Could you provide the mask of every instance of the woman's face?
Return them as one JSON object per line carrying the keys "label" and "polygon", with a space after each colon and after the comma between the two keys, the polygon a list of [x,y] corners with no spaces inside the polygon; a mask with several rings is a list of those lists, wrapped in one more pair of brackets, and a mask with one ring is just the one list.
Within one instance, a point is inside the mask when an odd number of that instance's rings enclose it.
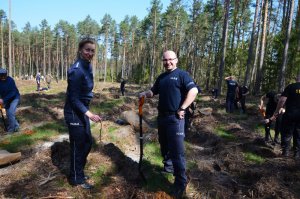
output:
{"label": "woman's face", "polygon": [[90,62],[92,59],[95,53],[95,44],[90,43],[86,43],[80,51],[80,54],[81,58]]}

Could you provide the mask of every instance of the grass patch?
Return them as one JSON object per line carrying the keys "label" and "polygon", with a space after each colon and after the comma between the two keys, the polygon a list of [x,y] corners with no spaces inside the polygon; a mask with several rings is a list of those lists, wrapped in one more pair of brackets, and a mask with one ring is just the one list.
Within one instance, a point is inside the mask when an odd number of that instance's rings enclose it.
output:
{"label": "grass patch", "polygon": [[109,112],[112,108],[122,106],[120,105],[124,104],[124,98],[120,98],[118,99],[114,99],[107,101],[102,102],[94,105],[94,106],[91,107],[92,111],[93,112],[98,113],[102,113]]}
{"label": "grass patch", "polygon": [[118,129],[118,127],[114,126],[109,126],[108,129],[108,133],[112,133]]}
{"label": "grass patch", "polygon": [[250,152],[246,152],[245,154],[244,152],[244,157],[246,161],[258,164],[261,164],[265,162],[265,159],[262,157]]}
{"label": "grass patch", "polygon": [[192,161],[187,161],[187,169],[189,170],[193,170],[198,167],[197,162],[194,160],[190,160]]}
{"label": "grass patch", "polygon": [[257,124],[255,128],[255,131],[259,133],[260,135],[264,135],[265,133],[265,128],[263,124]]}
{"label": "grass patch", "polygon": [[228,131],[224,130],[225,129],[218,127],[220,128],[215,129],[217,130],[215,131],[218,136],[225,139],[233,141],[236,140],[236,137]]}
{"label": "grass patch", "polygon": [[152,191],[163,190],[168,191],[170,183],[173,182],[174,178],[172,174],[166,174],[162,175],[160,172],[163,168],[162,159],[160,151],[160,147],[158,143],[156,142],[149,142],[151,143],[147,143],[144,147],[144,151],[145,157],[144,156],[143,166],[142,170],[145,171],[147,180],[147,184],[145,184],[144,188],[148,191]]}
{"label": "grass patch", "polygon": [[95,185],[98,186],[102,185],[103,184],[109,184],[111,181],[111,177],[110,179],[109,175],[105,175],[107,172],[108,168],[102,165],[100,166],[99,166],[95,173],[92,176],[93,179],[95,179]]}
{"label": "grass patch", "polygon": [[156,142],[149,142],[151,143],[147,143],[144,147],[144,151],[145,157],[151,164],[158,165],[158,166],[162,165],[162,159],[160,151],[160,147],[158,143]]}
{"label": "grass patch", "polygon": [[19,134],[14,134],[10,136],[3,140],[0,144],[0,148],[4,149],[10,152],[14,152],[21,151],[21,149],[24,149],[24,147],[33,145],[34,144],[41,140],[45,141],[50,140],[51,137],[57,135],[61,132],[65,132],[66,128],[56,123],[48,123],[44,125],[36,128],[35,127],[32,131],[24,132],[23,132]]}

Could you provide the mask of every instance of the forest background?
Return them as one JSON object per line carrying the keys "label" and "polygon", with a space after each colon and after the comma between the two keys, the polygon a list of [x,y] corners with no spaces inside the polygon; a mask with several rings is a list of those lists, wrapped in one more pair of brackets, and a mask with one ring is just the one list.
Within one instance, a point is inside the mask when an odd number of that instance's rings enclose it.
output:
{"label": "forest background", "polygon": [[257,94],[270,90],[282,91],[286,85],[292,82],[300,71],[300,0],[209,0],[204,2],[200,0],[172,0],[163,13],[161,0],[151,0],[147,15],[141,20],[134,15],[126,15],[119,24],[108,14],[95,19],[88,15],[76,24],[71,24],[67,21],[61,19],[52,29],[46,19],[42,20],[38,27],[32,27],[30,22],[26,23],[22,31],[18,31],[13,21],[5,11],[0,8],[0,64],[8,69],[9,75],[19,79],[34,77],[39,70],[43,75],[50,74],[59,80],[65,80],[67,70],[75,60],[78,42],[83,37],[91,37],[97,40],[97,50],[93,65],[95,81],[116,82],[123,78],[133,83],[145,84],[152,84],[157,76],[164,70],[161,59],[162,51],[169,49],[174,50],[179,58],[180,68],[187,70],[204,91],[213,88],[218,88],[220,92],[225,85],[223,80],[225,76],[232,75],[236,76],[239,83],[250,87],[252,94]]}

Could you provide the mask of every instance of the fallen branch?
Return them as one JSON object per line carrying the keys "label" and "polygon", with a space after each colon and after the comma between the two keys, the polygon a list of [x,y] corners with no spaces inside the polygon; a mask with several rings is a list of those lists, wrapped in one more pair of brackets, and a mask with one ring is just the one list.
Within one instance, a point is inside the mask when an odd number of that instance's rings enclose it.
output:
{"label": "fallen branch", "polygon": [[56,176],[52,176],[51,178],[49,175],[49,177],[39,183],[39,186],[41,186],[47,183],[55,178],[56,178]]}

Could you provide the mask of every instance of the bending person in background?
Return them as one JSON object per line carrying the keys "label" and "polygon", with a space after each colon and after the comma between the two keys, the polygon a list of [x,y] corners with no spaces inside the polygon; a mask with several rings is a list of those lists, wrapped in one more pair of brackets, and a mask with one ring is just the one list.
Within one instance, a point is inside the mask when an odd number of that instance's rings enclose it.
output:
{"label": "bending person in background", "polygon": [[238,86],[238,99],[236,99],[240,102],[241,106],[241,110],[243,114],[244,113],[245,115],[246,111],[246,97],[249,93],[249,91],[248,87],[244,85],[245,86]]}
{"label": "bending person in background", "polygon": [[92,143],[92,138],[89,119],[94,122],[98,122],[101,120],[100,116],[89,111],[89,105],[93,95],[92,91],[94,86],[92,68],[91,61],[94,56],[96,45],[94,40],[86,38],[79,43],[77,60],[68,71],[68,85],[66,93],[66,100],[64,108],[64,115],[67,126],[68,126],[70,143],[71,152],[69,181],[71,185],[79,185],[85,189],[91,189],[93,186],[85,181],[89,178],[85,175],[84,170],[88,155],[91,149]]}
{"label": "bending person in background", "polygon": [[19,124],[15,117],[16,110],[20,100],[20,94],[18,89],[16,86],[15,82],[12,77],[8,76],[7,75],[7,70],[0,68],[0,95],[2,99],[0,99],[0,104],[6,109],[6,113],[8,121],[8,125],[7,129],[8,133],[18,132],[19,128]]}
{"label": "bending person in background", "polygon": [[164,166],[164,171],[172,173],[175,177],[175,179],[171,193],[175,198],[181,198],[185,193],[187,184],[186,167],[184,151],[184,141],[185,133],[184,126],[185,120],[184,118],[187,107],[194,101],[198,92],[196,85],[188,73],[177,68],[178,59],[174,51],[165,51],[163,54],[163,65],[166,71],[160,75],[156,80],[151,90],[146,91],[139,94],[139,97],[146,97],[150,98],[155,95],[159,95],[158,110],[158,130],[159,140]]}
{"label": "bending person in background", "polygon": [[51,87],[51,83],[52,79],[53,78],[51,74],[50,73],[46,75],[46,81],[48,89],[52,88]]}
{"label": "bending person in background", "polygon": [[[271,91],[261,97],[260,102],[259,108],[262,109],[264,108],[264,104],[267,99],[266,107],[265,122],[264,127],[265,125],[265,142],[270,142],[271,138],[270,130],[271,130],[272,121],[270,120],[269,120],[272,116],[275,110],[276,110],[277,102],[277,95],[275,91]],[[279,142],[278,138],[278,134],[274,139],[275,142]]]}

